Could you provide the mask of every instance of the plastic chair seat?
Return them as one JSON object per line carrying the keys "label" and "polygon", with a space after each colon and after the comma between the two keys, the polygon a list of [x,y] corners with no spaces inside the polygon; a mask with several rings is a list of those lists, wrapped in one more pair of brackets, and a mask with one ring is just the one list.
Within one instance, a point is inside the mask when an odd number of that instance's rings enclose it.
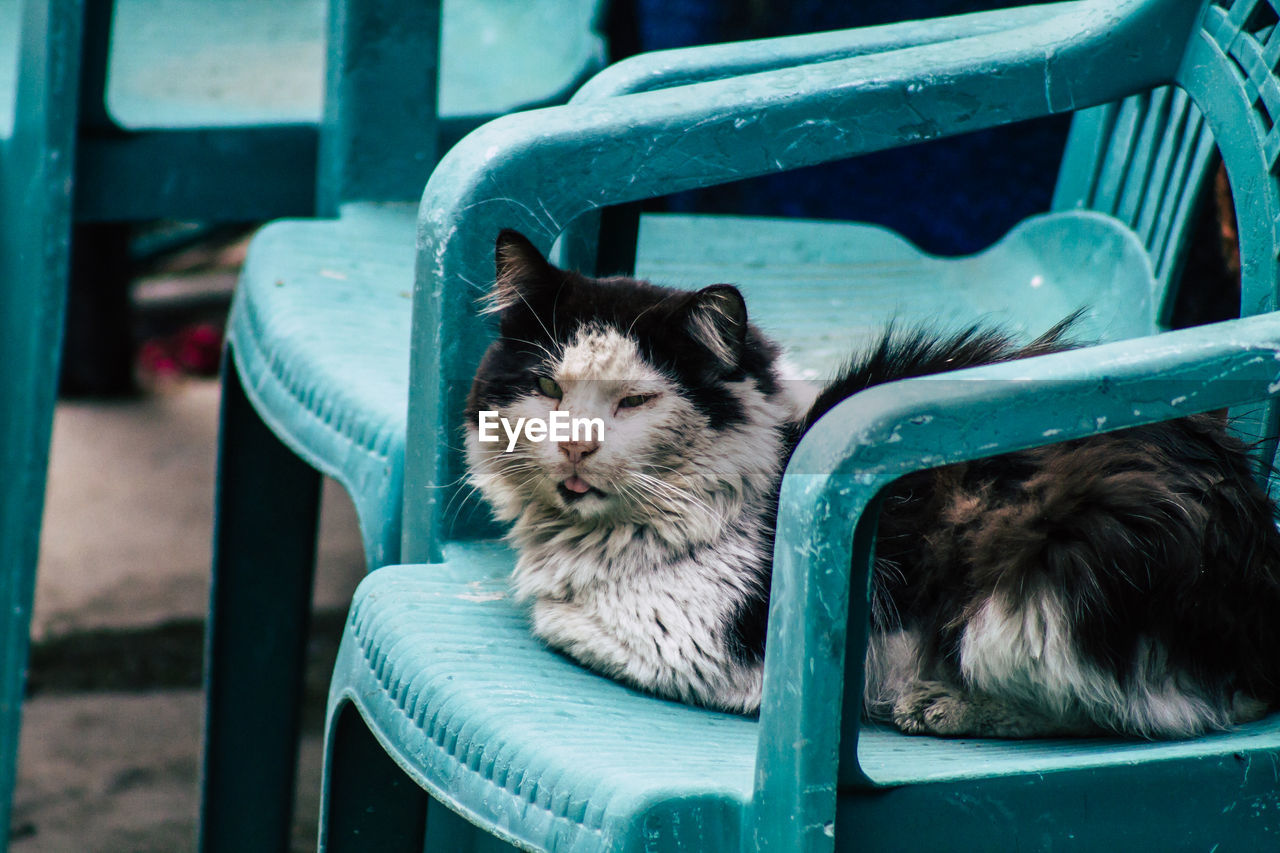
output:
{"label": "plastic chair seat", "polygon": [[[345,632],[333,682],[344,686],[329,699],[331,709],[344,697],[354,703],[396,761],[419,785],[463,815],[479,820],[507,839],[553,850],[637,850],[643,838],[655,849],[737,849],[744,808],[750,803],[757,730],[756,719],[712,712],[649,697],[580,668],[531,636],[524,609],[510,599],[505,581],[516,557],[512,550],[495,542],[450,543],[444,564],[396,566],[374,572],[359,586]],[[1122,773],[1152,762],[1219,758],[1230,766],[1272,746],[1280,730],[1280,714],[1235,731],[1182,742],[1139,742],[1116,739],[1038,741],[960,740],[905,736],[883,727],[864,727],[859,746],[860,764],[878,784],[921,786],[996,777],[1025,777],[1024,787],[1052,772]]]}
{"label": "plastic chair seat", "polygon": [[[1147,255],[1133,233],[1113,218],[1090,212],[1068,212],[1028,219],[986,252],[954,260],[924,254],[890,231],[866,224],[659,214],[642,218],[636,273],[660,283],[694,287],[725,280],[741,285],[754,320],[788,348],[791,362],[808,378],[829,375],[854,349],[895,316],[909,322],[913,303],[941,317],[985,317],[1023,332],[1040,333],[1075,309],[1085,308],[1111,320],[1103,327],[1086,315],[1079,332],[1090,339],[1115,340],[1152,333],[1152,275]],[[233,306],[229,338],[244,389],[265,422],[304,460],[345,485],[358,509],[370,567],[397,561],[410,343],[409,304],[413,275],[415,207],[408,205],[349,205],[340,219],[274,222],[254,238]]]}
{"label": "plastic chair seat", "polygon": [[358,204],[345,207],[341,218],[333,220],[283,220],[269,224],[254,237],[234,299],[227,336],[242,386],[262,418],[281,439],[311,466],[341,481],[356,504],[370,566],[379,565],[398,552],[400,497],[404,447],[416,206],[409,204]]}
{"label": "plastic chair seat", "polygon": [[1086,309],[1077,333],[1088,339],[1117,340],[1154,333],[1153,278],[1147,251],[1128,228],[1112,217],[1088,211],[1072,211],[1027,218],[986,251],[955,259],[927,255],[891,230],[867,224],[716,216],[658,215],[642,218],[637,251],[636,275],[664,284],[693,288],[727,280],[743,289],[752,320],[784,345],[792,360],[808,376],[830,376],[858,345],[874,338],[889,321],[940,320],[969,323],[981,318],[1022,334],[1039,334],[1075,310]]}
{"label": "plastic chair seat", "polygon": [[[345,677],[346,693],[375,728],[395,732],[399,764],[456,810],[492,822],[506,836],[554,850],[608,849],[648,823],[679,825],[688,840],[705,842],[711,850],[736,837],[740,808],[750,797],[756,738],[756,721],[650,698],[589,672],[548,649],[529,633],[523,612],[507,595],[506,580],[515,556],[503,545],[486,542],[451,546],[444,565],[396,567],[372,573],[357,594],[335,672]],[[382,665],[384,657],[371,651],[396,648],[394,667]],[[670,801],[683,799],[688,821],[680,819]]]}

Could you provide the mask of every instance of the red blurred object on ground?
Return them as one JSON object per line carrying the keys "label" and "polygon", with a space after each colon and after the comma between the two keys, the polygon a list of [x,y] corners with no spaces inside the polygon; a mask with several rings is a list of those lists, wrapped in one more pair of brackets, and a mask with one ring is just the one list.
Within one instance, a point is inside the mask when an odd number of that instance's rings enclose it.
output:
{"label": "red blurred object on ground", "polygon": [[221,325],[213,323],[200,323],[187,326],[170,336],[147,340],[138,349],[138,367],[141,373],[158,378],[167,378],[182,375],[205,377],[217,376],[219,369],[224,330]]}

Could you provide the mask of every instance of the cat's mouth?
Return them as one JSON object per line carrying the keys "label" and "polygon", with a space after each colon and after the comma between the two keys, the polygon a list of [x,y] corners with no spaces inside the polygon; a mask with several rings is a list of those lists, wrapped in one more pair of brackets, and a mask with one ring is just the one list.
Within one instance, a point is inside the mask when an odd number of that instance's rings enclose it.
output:
{"label": "cat's mouth", "polygon": [[567,504],[572,504],[592,495],[602,498],[606,496],[603,491],[591,485],[575,474],[557,484],[557,490]]}

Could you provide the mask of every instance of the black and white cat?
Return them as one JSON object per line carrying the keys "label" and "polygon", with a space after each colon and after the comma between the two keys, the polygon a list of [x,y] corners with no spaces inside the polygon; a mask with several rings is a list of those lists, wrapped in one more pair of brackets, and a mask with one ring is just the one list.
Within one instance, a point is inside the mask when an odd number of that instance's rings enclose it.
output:
{"label": "black and white cat", "polygon": [[[501,328],[476,373],[467,410],[467,455],[471,479],[511,531],[519,556],[512,580],[515,594],[531,603],[534,633],[585,665],[656,694],[730,711],[753,712],[759,705],[777,492],[785,461],[808,425],[841,400],[873,384],[1064,349],[1068,320],[1026,347],[995,331],[972,329],[950,337],[891,331],[818,395],[780,374],[780,349],[748,322],[744,300],[729,284],[682,292],[623,277],[594,279],[555,268],[521,235],[504,230],[497,243],[497,278],[490,302]],[[918,473],[893,484],[883,502],[876,548],[865,711],[910,733],[1020,737],[1109,731],[1154,738],[1181,737],[1258,718],[1280,702],[1280,542],[1273,505],[1253,481],[1245,448],[1214,415],[1202,415]],[[509,419],[546,418],[553,409],[600,420],[604,434],[564,441],[481,442],[478,426],[481,411]]]}

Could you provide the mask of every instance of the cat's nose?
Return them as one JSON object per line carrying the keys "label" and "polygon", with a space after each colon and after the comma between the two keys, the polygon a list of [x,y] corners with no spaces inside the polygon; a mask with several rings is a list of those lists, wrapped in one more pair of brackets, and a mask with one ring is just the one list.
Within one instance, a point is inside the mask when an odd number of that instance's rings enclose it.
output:
{"label": "cat's nose", "polygon": [[596,451],[600,445],[600,441],[592,440],[584,441],[566,441],[558,443],[559,449],[571,463],[577,464],[583,459]]}

